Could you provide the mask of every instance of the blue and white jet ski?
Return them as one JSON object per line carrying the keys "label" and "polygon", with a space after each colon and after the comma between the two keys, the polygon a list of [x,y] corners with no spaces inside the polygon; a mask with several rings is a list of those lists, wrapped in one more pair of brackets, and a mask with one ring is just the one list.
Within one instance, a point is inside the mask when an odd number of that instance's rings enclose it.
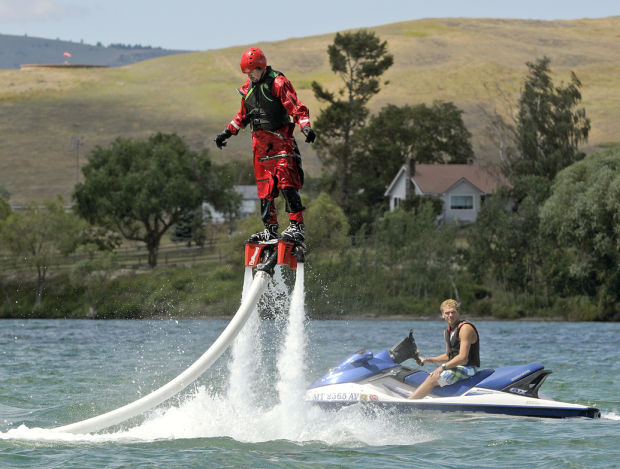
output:
{"label": "blue and white jet ski", "polygon": [[543,364],[535,362],[524,365],[508,366],[495,369],[481,369],[472,377],[445,387],[435,387],[429,396],[414,400],[407,398],[428,376],[427,372],[401,365],[407,358],[412,358],[422,366],[411,330],[409,335],[389,350],[383,350],[375,354],[370,351],[361,350],[353,354],[311,385],[306,394],[306,400],[327,409],[335,409],[354,404],[364,405],[370,408],[383,408],[403,412],[424,411],[428,410],[447,412],[478,412],[519,416],[560,418],[577,417],[600,418],[600,412],[597,408],[551,400],[539,397],[539,389],[552,370],[545,370]]}

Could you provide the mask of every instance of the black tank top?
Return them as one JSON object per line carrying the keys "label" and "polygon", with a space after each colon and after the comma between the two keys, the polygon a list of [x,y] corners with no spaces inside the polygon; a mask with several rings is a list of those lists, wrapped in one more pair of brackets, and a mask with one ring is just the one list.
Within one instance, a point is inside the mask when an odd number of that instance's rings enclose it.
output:
{"label": "black tank top", "polygon": [[461,327],[465,324],[468,324],[473,327],[477,337],[477,341],[471,344],[467,360],[463,365],[470,366],[480,367],[479,345],[480,341],[478,332],[474,325],[470,321],[460,320],[454,328],[447,327],[444,333],[444,337],[449,350],[448,355],[450,360],[451,359],[458,355],[460,351],[460,339],[459,335]]}

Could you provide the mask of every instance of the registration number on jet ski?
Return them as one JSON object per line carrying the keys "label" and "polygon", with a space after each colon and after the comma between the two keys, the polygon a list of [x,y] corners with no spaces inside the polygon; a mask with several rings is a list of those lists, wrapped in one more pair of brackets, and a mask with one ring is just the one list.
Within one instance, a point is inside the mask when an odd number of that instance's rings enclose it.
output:
{"label": "registration number on jet ski", "polygon": [[356,401],[360,400],[360,393],[335,392],[333,393],[314,393],[311,398],[315,401]]}
{"label": "registration number on jet ski", "polygon": [[339,392],[335,392],[333,393],[314,393],[312,396],[312,400],[317,401],[378,401],[378,396],[374,394],[355,393]]}

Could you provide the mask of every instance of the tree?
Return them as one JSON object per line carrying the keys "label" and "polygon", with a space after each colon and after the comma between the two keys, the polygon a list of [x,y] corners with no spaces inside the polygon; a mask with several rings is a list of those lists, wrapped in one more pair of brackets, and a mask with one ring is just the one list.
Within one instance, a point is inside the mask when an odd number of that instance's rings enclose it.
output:
{"label": "tree", "polygon": [[401,107],[391,104],[382,108],[380,112],[369,119],[368,125],[356,131],[355,139],[359,139],[352,169],[352,179],[359,190],[355,196],[356,212],[360,214],[361,222],[369,223],[385,205],[384,192],[402,165],[413,159],[421,163],[466,163],[474,157],[471,141],[471,134],[464,125],[462,118],[463,111],[457,108],[453,103],[437,101],[430,106],[423,104],[412,106],[406,105]]}
{"label": "tree", "polygon": [[40,306],[42,299],[48,270],[58,259],[58,255],[65,255],[73,251],[78,245],[83,226],[83,222],[76,216],[64,210],[61,199],[54,201],[44,201],[42,208],[31,202],[24,210],[12,213],[5,221],[0,224],[0,238],[11,253],[17,266],[25,265],[37,271],[37,284],[35,305]]}
{"label": "tree", "polygon": [[[549,294],[553,273],[557,272],[556,255],[553,240],[543,236],[539,209],[549,196],[554,178],[558,172],[584,157],[583,153],[579,151],[579,144],[587,139],[590,124],[583,109],[575,109],[581,98],[580,90],[581,84],[573,72],[570,85],[554,87],[549,71],[550,60],[546,57],[527,64],[529,71],[518,105],[518,111],[514,117],[514,126],[507,124],[496,112],[493,125],[502,143],[500,155],[504,157],[503,170],[512,183],[511,190],[496,195],[486,203],[479,215],[470,237],[470,268],[480,278],[488,275],[492,279],[498,280],[505,291],[513,293],[525,293],[533,306],[549,305],[551,301]],[[501,140],[511,134],[513,138],[513,144]]]}
{"label": "tree", "polygon": [[188,247],[191,246],[193,230],[192,230],[194,222],[194,212],[187,213],[180,217],[173,227],[170,237],[171,240],[176,243],[179,242],[186,242]]}
{"label": "tree", "polygon": [[579,144],[587,141],[590,128],[590,121],[586,116],[585,108],[575,108],[581,100],[581,82],[572,71],[570,83],[564,86],[554,86],[549,69],[550,59],[545,57],[533,63],[527,62],[529,73],[519,100],[515,138],[517,153],[507,160],[506,173],[511,180],[521,175],[535,175],[547,178],[550,182],[560,170],[583,158],[585,154],[579,150]]}
{"label": "tree", "polygon": [[93,291],[106,283],[110,278],[113,271],[117,269],[118,265],[116,253],[112,251],[97,252],[96,246],[89,244],[82,247],[80,250],[85,253],[87,257],[74,263],[70,268],[69,277],[71,284],[78,287],[83,286],[86,292],[88,307],[87,317],[95,317],[97,312],[98,302],[93,299]]}
{"label": "tree", "polygon": [[505,288],[512,276],[515,258],[517,254],[511,244],[514,239],[510,235],[512,228],[509,211],[506,209],[509,202],[509,195],[500,191],[485,201],[477,217],[476,221],[468,231],[469,258],[468,269],[473,274],[476,281],[483,282],[487,279],[487,275]]}
{"label": "tree", "polygon": [[0,195],[0,222],[8,217],[11,213],[12,212],[11,207],[7,201],[2,197]]}
{"label": "tree", "polygon": [[[479,282],[487,281],[500,286],[505,293],[523,293],[532,306],[547,306],[550,301],[545,273],[554,246],[540,235],[540,223],[539,208],[548,196],[549,185],[541,182],[539,176],[524,176],[519,179],[519,185],[512,188],[504,188],[486,200],[478,216],[475,224],[470,228],[468,237],[469,253],[469,268]],[[515,205],[515,197],[520,198],[520,203]]]}
{"label": "tree", "polygon": [[563,253],[562,262],[567,263],[573,294],[584,294],[598,297],[599,303],[607,314],[612,314],[620,297],[620,148],[592,155],[558,173],[550,196],[541,208],[541,223],[544,234],[555,241]]}
{"label": "tree", "polygon": [[[10,216],[11,212],[11,208],[9,204],[4,198],[8,199],[8,192],[5,192],[2,186],[0,186],[0,233],[1,229],[2,222]],[[8,305],[10,304],[8,293],[5,289],[2,275],[0,273],[0,284]],[[0,262],[0,271],[5,271],[4,267]],[[0,248],[0,255],[5,254]]]}
{"label": "tree", "polygon": [[8,201],[10,198],[10,192],[5,188],[1,185],[0,186],[0,199],[5,199],[3,200]]}
{"label": "tree", "polygon": [[204,247],[206,236],[206,232],[205,227],[210,217],[208,213],[203,216],[203,207],[199,207],[185,214],[175,223],[170,237],[173,242],[185,242],[188,247],[194,242],[198,246]]}
{"label": "tree", "polygon": [[364,124],[368,115],[367,102],[381,90],[379,78],[393,63],[393,56],[387,52],[387,42],[381,42],[374,32],[362,30],[355,32],[337,33],[333,43],[327,48],[332,71],[340,76],[345,86],[338,91],[341,98],[323,88],[316,82],[311,83],[317,100],[327,103],[326,107],[314,122],[319,138],[316,143],[317,151],[326,171],[332,171],[327,176],[330,181],[332,192],[337,195],[336,200],[348,215],[350,197],[353,191],[351,181],[352,161],[354,153],[352,138],[354,130]]}
{"label": "tree", "polygon": [[126,239],[145,242],[148,252],[148,262],[151,267],[156,267],[159,242],[166,231],[183,216],[198,208],[206,200],[221,212],[230,215],[234,214],[239,204],[239,197],[232,189],[232,183],[219,168],[211,163],[206,150],[201,153],[192,152],[183,139],[175,134],[158,133],[145,140],[118,138],[108,147],[97,146],[89,156],[89,162],[82,170],[85,178],[84,182],[77,184],[73,195],[77,213],[91,223],[115,229]]}
{"label": "tree", "polygon": [[390,273],[378,277],[387,281],[385,292],[389,295],[407,295],[417,298],[434,297],[439,291],[443,295],[458,295],[454,290],[454,269],[456,253],[455,240],[456,228],[450,225],[438,226],[436,222],[436,214],[432,203],[428,201],[421,204],[412,211],[408,211],[400,207],[378,220],[369,241],[375,244],[376,255],[368,257],[368,268]]}
{"label": "tree", "polygon": [[349,245],[349,226],[342,210],[331,198],[327,193],[321,193],[318,197],[310,202],[305,216],[308,228],[308,234],[310,238],[318,240],[317,245],[313,249],[318,251],[329,250],[338,252]]}

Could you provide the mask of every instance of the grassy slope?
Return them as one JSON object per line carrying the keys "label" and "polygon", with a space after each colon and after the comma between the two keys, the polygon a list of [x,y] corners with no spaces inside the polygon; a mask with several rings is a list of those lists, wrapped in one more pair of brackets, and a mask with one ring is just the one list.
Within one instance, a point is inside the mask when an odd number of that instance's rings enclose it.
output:
{"label": "grassy slope", "polygon": [[[243,80],[238,68],[238,59],[245,46],[226,49],[175,55],[114,69],[0,71],[0,183],[12,193],[12,204],[62,195],[68,199],[76,180],[76,151],[70,148],[71,136],[84,137],[79,163],[85,163],[84,154],[96,145],[106,145],[117,136],[144,137],[156,131],[175,132],[186,137],[195,149],[208,146],[217,160],[249,158],[249,136],[247,132],[234,139],[224,152],[216,152],[211,139],[232,118],[240,100],[235,90]],[[398,23],[376,28],[377,34],[389,44],[396,63],[384,77],[391,83],[371,102],[375,111],[387,103],[412,104],[440,99],[453,101],[465,111],[465,121],[474,135],[474,143],[479,159],[493,160],[495,152],[480,107],[505,109],[504,101],[496,90],[497,85],[514,101],[518,97],[520,85],[527,71],[525,62],[548,55],[556,82],[566,81],[574,70],[583,83],[583,103],[592,122],[590,148],[619,141],[617,120],[620,113],[620,17],[604,19],[548,22],[544,21],[486,19],[433,19]],[[270,64],[286,73],[296,86],[299,95],[315,115],[320,111],[309,87],[314,79],[335,90],[342,84],[330,71],[325,48],[333,41],[333,34],[256,45],[266,50]],[[306,171],[319,175],[321,165],[310,147],[302,143]]]}

